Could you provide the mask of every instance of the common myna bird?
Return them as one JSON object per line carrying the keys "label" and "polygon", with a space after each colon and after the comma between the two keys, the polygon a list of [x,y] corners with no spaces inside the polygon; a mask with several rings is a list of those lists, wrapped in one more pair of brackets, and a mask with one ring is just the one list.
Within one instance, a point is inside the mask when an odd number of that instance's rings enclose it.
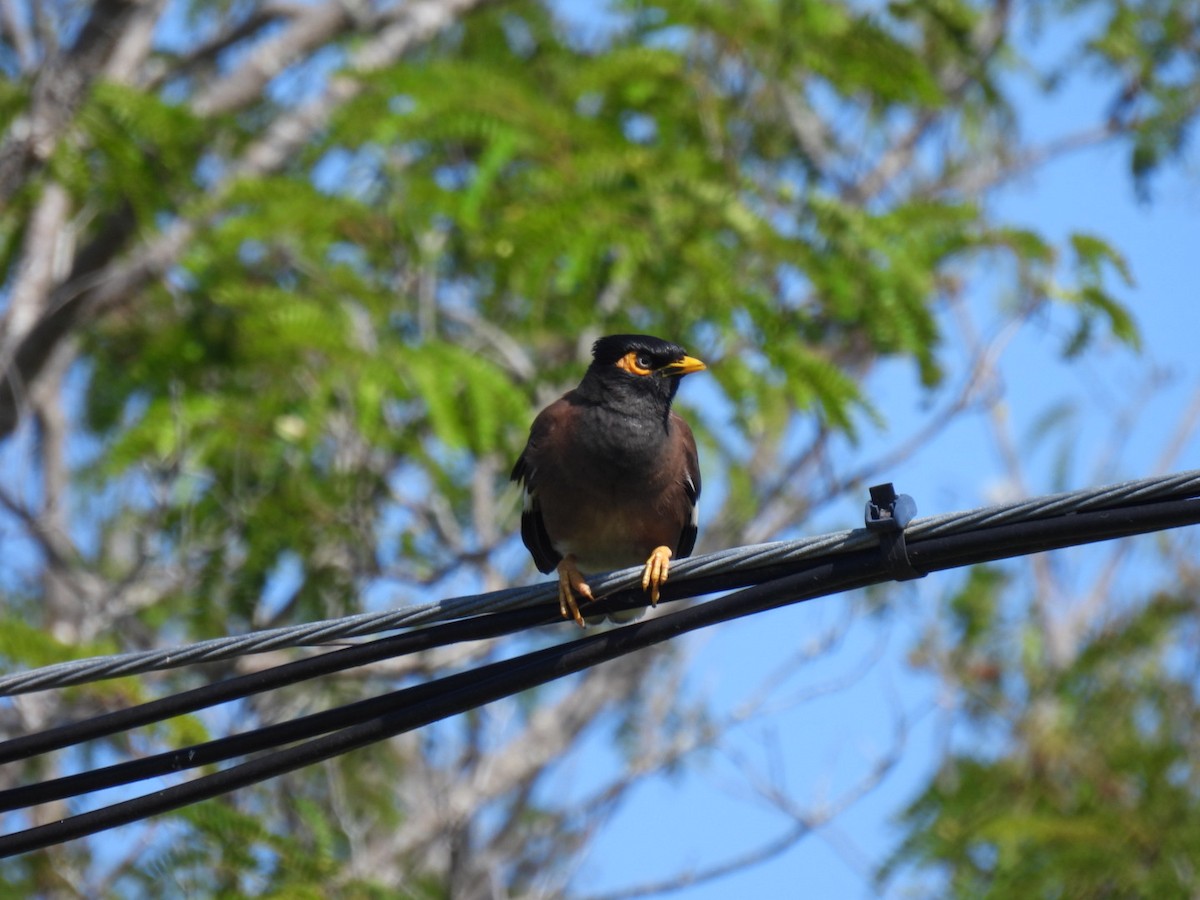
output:
{"label": "common myna bird", "polygon": [[545,408],[534,420],[527,445],[514,466],[511,478],[524,484],[522,538],[541,573],[558,572],[561,615],[584,625],[575,594],[591,602],[595,599],[580,570],[595,572],[644,564],[642,586],[655,606],[672,557],[685,558],[692,552],[697,534],[697,501],[702,487],[695,440],[689,425],[670,408],[682,377],[707,367],[673,343],[648,335],[622,334],[600,338],[592,347],[593,360],[579,386]]}

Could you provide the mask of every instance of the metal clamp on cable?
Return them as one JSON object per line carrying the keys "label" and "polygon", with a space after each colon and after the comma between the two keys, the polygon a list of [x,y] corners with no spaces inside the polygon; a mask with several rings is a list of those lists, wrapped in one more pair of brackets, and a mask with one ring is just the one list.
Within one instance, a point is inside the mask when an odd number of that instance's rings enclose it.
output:
{"label": "metal clamp on cable", "polygon": [[911,580],[922,577],[926,574],[918,571],[914,568],[908,555],[905,538],[905,529],[917,512],[915,502],[911,496],[904,494],[897,495],[891,482],[869,487],[870,499],[865,505],[865,525],[868,531],[878,534],[881,553],[885,566],[897,581]]}

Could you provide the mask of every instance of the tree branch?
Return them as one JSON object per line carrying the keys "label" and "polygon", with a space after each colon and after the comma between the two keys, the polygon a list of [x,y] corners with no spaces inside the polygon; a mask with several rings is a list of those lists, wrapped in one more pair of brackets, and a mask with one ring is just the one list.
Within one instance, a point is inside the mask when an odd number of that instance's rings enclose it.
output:
{"label": "tree branch", "polygon": [[137,10],[138,0],[96,0],[78,37],[67,53],[56,56],[38,72],[28,112],[16,118],[9,126],[0,145],[0,207],[7,203],[36,167],[40,167],[51,155],[60,137],[79,109],[92,82],[105,66],[130,17]]}
{"label": "tree branch", "polygon": [[212,83],[193,100],[192,107],[199,116],[208,117],[244,108],[263,98],[264,88],[273,78],[316,48],[328,43],[339,33],[353,24],[348,5],[338,0],[328,0],[320,5],[303,7],[282,32],[259,43],[246,60],[228,75]]}

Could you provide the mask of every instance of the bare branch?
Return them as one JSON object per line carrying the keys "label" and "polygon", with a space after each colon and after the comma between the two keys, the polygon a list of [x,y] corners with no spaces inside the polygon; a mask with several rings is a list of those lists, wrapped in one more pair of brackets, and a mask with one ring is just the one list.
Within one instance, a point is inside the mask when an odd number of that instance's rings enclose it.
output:
{"label": "bare branch", "polygon": [[411,802],[412,815],[394,835],[392,848],[414,847],[437,841],[446,828],[469,817],[477,808],[542,775],[546,766],[556,760],[601,711],[631,694],[657,657],[654,652],[630,656],[619,666],[604,666],[590,671],[557,703],[540,707],[531,716],[523,732],[504,747],[488,754],[473,771],[430,772],[431,782],[423,787],[430,793]]}
{"label": "bare branch", "polygon": [[[1061,629],[1073,650],[1080,645],[1088,631],[1098,620],[1104,607],[1110,603],[1113,595],[1113,585],[1122,566],[1128,559],[1134,545],[1131,541],[1121,541],[1113,546],[1101,570],[1093,580],[1083,599],[1072,608],[1064,618]],[[1200,426],[1200,389],[1193,394],[1191,402],[1181,415],[1159,454],[1152,471],[1161,474],[1169,471],[1176,465],[1177,459]],[[1127,432],[1132,433],[1133,429],[1128,427]]]}
{"label": "bare branch", "polygon": [[85,566],[83,557],[71,539],[67,492],[69,481],[66,453],[69,422],[63,406],[61,385],[77,354],[76,341],[68,340],[57,347],[47,368],[46,375],[31,399],[38,434],[40,507],[35,514],[0,491],[0,503],[23,521],[28,534],[38,542],[45,558],[42,573],[43,614],[47,630],[65,645],[83,641],[83,622],[87,621],[105,584]]}
{"label": "bare branch", "polygon": [[128,21],[137,8],[138,0],[96,0],[77,39],[66,54],[55,54],[50,62],[41,69],[35,82],[28,112],[17,117],[9,126],[0,144],[0,205],[7,203],[34,168],[39,167],[50,157],[60,137],[81,105],[92,82],[105,66]]}
{"label": "bare branch", "polygon": [[828,167],[830,158],[837,152],[838,148],[836,139],[825,120],[819,115],[815,113],[794,93],[781,87],[778,92],[779,100],[787,118],[798,147],[807,160],[817,169],[824,170]]}
{"label": "bare branch", "polygon": [[284,4],[265,4],[254,9],[243,20],[224,24],[224,28],[214,36],[192,48],[169,64],[164,63],[157,65],[145,75],[145,86],[152,89],[160,87],[167,79],[196,73],[212,65],[220,54],[235,45],[254,36],[259,30],[283,17],[295,14],[294,10],[283,9]]}
{"label": "bare branch", "polygon": [[150,53],[158,21],[166,5],[167,0],[143,0],[137,7],[126,28],[119,38],[104,70],[104,76],[111,81],[128,84],[135,84],[136,77]]}
{"label": "bare branch", "polygon": [[876,163],[873,169],[851,186],[847,194],[850,200],[857,203],[864,203],[874,198],[889,185],[902,172],[911,171],[918,150],[921,144],[939,118],[937,114],[927,111],[918,117],[905,134],[890,147]]}
{"label": "bare branch", "polygon": [[70,213],[70,197],[61,185],[51,183],[45,187],[30,219],[21,250],[20,263],[4,315],[0,322],[0,359],[6,357],[11,349],[27,334],[44,310],[42,304],[51,292],[51,287],[66,274],[68,262],[74,255],[72,236],[67,224]]}
{"label": "bare branch", "polygon": [[745,759],[734,759],[734,766],[751,780],[759,796],[791,821],[790,825],[777,836],[758,846],[705,867],[692,868],[664,879],[644,883],[609,893],[589,896],[587,900],[619,900],[671,893],[727,876],[767,862],[786,852],[806,837],[835,819],[881,784],[902,758],[902,750],[907,741],[908,723],[902,715],[897,717],[895,738],[890,749],[875,760],[866,774],[834,802],[812,809],[799,807],[785,789],[774,780],[755,776],[754,769]]}
{"label": "bare branch", "polygon": [[798,818],[785,830],[773,839],[749,851],[704,868],[694,868],[662,880],[649,882],[604,894],[589,895],[586,900],[620,900],[673,893],[760,865],[785,853],[813,831],[816,826],[813,822]]}
{"label": "bare branch", "polygon": [[523,382],[533,381],[537,369],[527,349],[514,339],[502,328],[479,317],[473,310],[447,304],[440,312],[447,319],[465,327],[468,332],[467,346],[477,350],[491,350],[490,355],[497,357],[514,376]]}
{"label": "bare branch", "polygon": [[[98,270],[86,270],[87,252],[82,252],[76,264],[76,274],[51,293],[47,309],[39,320],[21,340],[7,360],[0,360],[5,366],[0,379],[0,438],[10,434],[18,422],[29,385],[38,377],[54,349],[85,317],[97,315],[130,298],[152,278],[161,274],[175,261],[193,232],[194,224],[180,219],[127,261],[113,263]],[[108,241],[106,234],[96,243]]]}
{"label": "bare branch", "polygon": [[229,74],[210,85],[193,99],[192,106],[196,113],[206,117],[244,108],[262,97],[265,86],[278,74],[301,59],[315,48],[324,45],[353,23],[347,4],[333,0],[321,4],[303,7],[284,30],[258,44],[244,62]]}
{"label": "bare branch", "polygon": [[920,192],[927,194],[945,194],[951,192],[977,196],[1016,180],[1056,159],[1071,153],[1097,146],[1130,133],[1137,125],[1121,126],[1111,122],[1100,126],[1085,129],[1053,139],[1041,145],[1027,148],[1004,160],[985,155],[974,159],[956,175],[929,186]]}

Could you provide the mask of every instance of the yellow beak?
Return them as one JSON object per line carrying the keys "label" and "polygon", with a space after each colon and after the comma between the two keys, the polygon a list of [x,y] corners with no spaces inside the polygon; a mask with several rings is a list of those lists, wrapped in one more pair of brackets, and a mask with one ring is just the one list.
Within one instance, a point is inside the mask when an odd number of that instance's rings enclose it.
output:
{"label": "yellow beak", "polygon": [[706,364],[698,359],[685,355],[682,359],[674,361],[658,370],[661,375],[673,377],[685,375],[704,370],[707,368]]}

